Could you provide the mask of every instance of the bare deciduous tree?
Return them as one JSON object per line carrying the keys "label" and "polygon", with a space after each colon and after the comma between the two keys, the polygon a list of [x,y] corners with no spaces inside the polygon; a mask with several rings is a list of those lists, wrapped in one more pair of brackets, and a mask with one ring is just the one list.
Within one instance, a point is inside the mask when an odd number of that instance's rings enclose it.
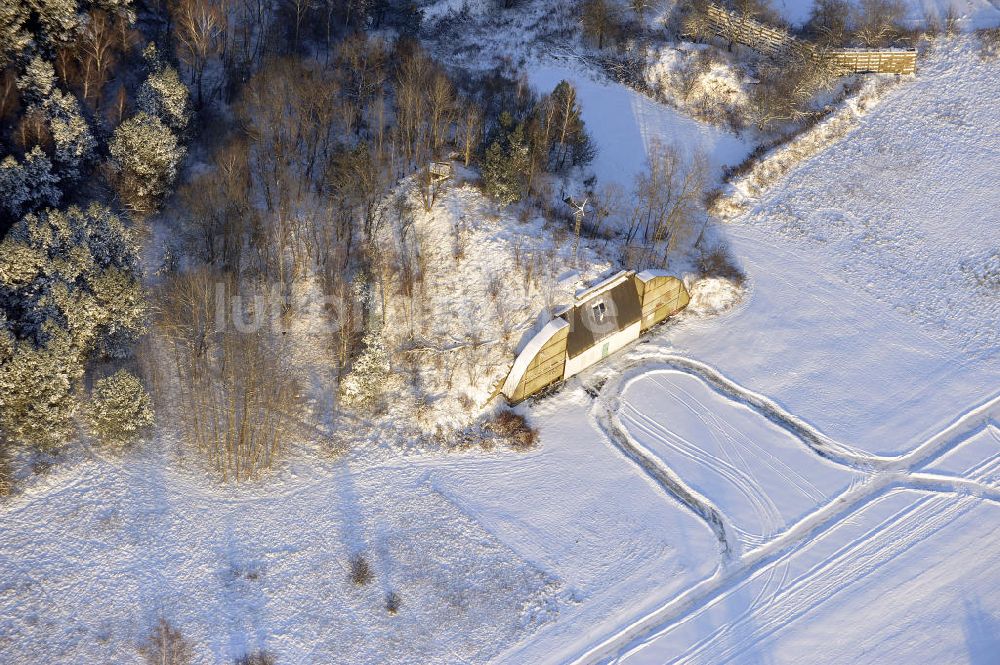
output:
{"label": "bare deciduous tree", "polygon": [[640,242],[639,251],[625,258],[627,263],[635,262],[636,266],[649,264],[658,252],[662,252],[662,265],[666,266],[673,251],[691,237],[696,227],[708,171],[706,157],[700,153],[687,156],[670,146],[654,143],[649,149],[648,171],[637,175],[635,186],[635,205],[630,215],[626,241],[626,247],[636,241]]}
{"label": "bare deciduous tree", "polygon": [[197,91],[197,104],[200,109],[203,105],[203,78],[209,59],[220,52],[225,25],[225,18],[220,6],[212,0],[174,0],[171,4],[171,15],[173,19],[174,36],[177,43],[180,57],[189,68]]}
{"label": "bare deciduous tree", "polygon": [[850,22],[853,10],[849,0],[816,0],[805,28],[808,33],[820,47],[840,47],[847,44],[851,35]]}
{"label": "bare deciduous tree", "polygon": [[96,10],[91,12],[79,37],[75,51],[75,55],[80,67],[82,89],[84,100],[93,101],[95,107],[100,107],[103,88],[108,78],[109,71],[116,57],[117,37],[112,20],[104,11]]}
{"label": "bare deciduous tree", "polygon": [[899,33],[898,23],[903,17],[905,13],[905,8],[901,0],[860,0],[857,6],[854,19],[857,39],[865,46],[871,48],[888,46]]}
{"label": "bare deciduous tree", "polygon": [[580,13],[584,34],[594,41],[599,49],[603,49],[606,41],[615,37],[619,33],[621,21],[617,6],[608,0],[584,0],[580,7]]}
{"label": "bare deciduous tree", "polygon": [[192,648],[183,637],[179,630],[175,629],[165,618],[160,618],[145,642],[140,647],[140,652],[149,665],[189,665],[193,659]]}
{"label": "bare deciduous tree", "polygon": [[462,103],[461,137],[463,156],[463,162],[466,167],[469,166],[472,155],[481,140],[482,112],[478,105],[472,100],[465,98]]}
{"label": "bare deciduous tree", "polygon": [[176,275],[165,284],[159,298],[158,331],[175,374],[177,411],[175,415],[186,441],[205,454],[211,465],[226,480],[242,481],[252,479],[271,467],[304,420],[297,383],[282,365],[278,341],[267,333],[274,328],[267,318],[274,311],[263,296],[249,299],[237,297],[237,282],[230,277],[206,269]]}

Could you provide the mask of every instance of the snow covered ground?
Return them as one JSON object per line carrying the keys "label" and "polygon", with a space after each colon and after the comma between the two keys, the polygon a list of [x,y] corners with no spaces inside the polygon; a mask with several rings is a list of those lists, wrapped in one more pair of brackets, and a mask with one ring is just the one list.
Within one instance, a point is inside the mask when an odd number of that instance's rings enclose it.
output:
{"label": "snow covered ground", "polygon": [[[1000,154],[997,63],[979,60],[969,42],[939,43],[914,80],[903,82],[843,140],[800,166],[724,230],[751,279],[748,298],[723,315],[684,314],[628,351],[568,382],[558,394],[522,408],[541,433],[541,447],[525,454],[497,451],[347,459],[297,458],[263,485],[223,489],[148,447],[125,460],[94,458],[58,469],[0,508],[0,652],[9,663],[129,662],[157,617],[167,617],[193,643],[196,663],[229,662],[249,649],[266,648],[281,662],[666,662],[817,662],[988,662],[1000,649],[1000,576],[997,423],[1000,412],[1000,325],[993,257],[1000,246],[1000,193],[994,185]],[[597,172],[628,185],[653,138],[706,147],[716,165],[738,161],[748,146],[612,84],[587,82],[572,68],[545,64],[532,72],[532,83],[549,90],[560,78],[577,77],[586,120],[601,150]],[[364,551],[376,577],[367,587],[350,584],[348,560]],[[403,604],[395,617],[384,609],[386,593],[397,592]]]}
{"label": "snow covered ground", "polygon": [[655,634],[628,646],[619,662],[631,665],[671,662],[714,663],[800,663],[806,653],[810,662],[947,663],[990,663],[1000,648],[1000,603],[987,580],[994,580],[1000,558],[995,545],[1000,506],[973,498],[935,495],[900,488],[880,495],[822,535],[776,559]]}
{"label": "snow covered ground", "polygon": [[733,378],[777,399],[784,407],[836,438],[876,453],[900,452],[930,434],[958,412],[995,396],[1000,388],[1000,303],[990,267],[1000,245],[996,211],[1000,200],[993,184],[1000,152],[996,99],[1000,86],[994,62],[980,60],[969,43],[943,43],[926,59],[916,80],[896,87],[844,140],[799,167],[731,227],[730,236],[753,281],[750,299],[721,326],[717,337],[698,324],[677,332],[672,343],[701,359],[723,367]]}
{"label": "snow covered ground", "polygon": [[656,141],[676,148],[688,156],[699,151],[706,154],[712,167],[718,172],[723,166],[738,164],[754,147],[726,129],[697,121],[634,90],[608,80],[602,75],[590,72],[571,60],[552,58],[543,63],[530,66],[528,72],[530,83],[540,92],[550,92],[562,80],[567,80],[576,88],[584,122],[594,138],[599,157],[592,166],[599,183],[617,182],[627,191],[632,187],[636,175],[646,167],[646,157]]}
{"label": "snow covered ground", "polygon": [[848,487],[854,476],[851,470],[824,459],[793,435],[746,406],[716,392],[700,378],[671,368],[648,370],[627,385],[622,396],[621,421],[627,434],[676,472],[685,483],[701,495],[709,495],[733,529],[742,549],[753,549]]}
{"label": "snow covered ground", "polygon": [[[859,477],[809,514],[655,611],[621,617],[620,628],[575,655],[582,662],[801,662],[804,653],[814,662],[989,662],[996,655],[1000,607],[987,589],[996,588],[1000,560],[995,422],[1000,413],[997,290],[990,280],[990,257],[1000,245],[995,174],[1000,158],[996,99],[1000,89],[995,63],[980,60],[969,41],[939,42],[916,78],[897,87],[840,142],[797,167],[725,230],[751,278],[751,294],[735,309],[712,320],[687,314],[612,364],[579,377],[582,385],[603,386],[599,397],[656,459],[644,459],[651,477],[688,481],[697,491],[692,510],[713,519],[739,513],[728,481],[713,481],[680,452],[714,450],[713,433],[740,421],[731,410],[752,407],[759,422],[782,420],[833,449]],[[726,405],[689,378],[679,387],[662,384],[663,366],[693,361],[740,397],[743,406]],[[700,424],[678,407],[693,394],[716,402],[700,413],[726,418],[724,423]],[[614,380],[624,368],[632,368],[630,381]],[[762,427],[744,424],[740,432],[759,432]],[[763,496],[773,482],[757,485]],[[782,461],[799,459],[785,450]]]}
{"label": "snow covered ground", "polygon": [[[0,646],[5,662],[37,663],[135,662],[139,644],[160,615],[170,620],[195,647],[195,663],[225,663],[251,649],[266,648],[281,663],[327,662],[338,653],[348,662],[483,662],[546,625],[568,634],[623,612],[637,598],[663,601],[715,570],[717,545],[709,529],[601,444],[591,426],[556,409],[538,417],[551,442],[531,454],[432,455],[378,466],[354,467],[342,461],[303,460],[262,487],[220,488],[197,476],[165,469],[163,460],[126,459],[124,464],[97,457],[45,479],[46,484],[4,506],[0,557]],[[364,551],[376,577],[367,587],[355,587],[349,580],[349,557]],[[403,601],[397,616],[386,613],[384,596],[393,590]],[[563,623],[559,616],[581,617]]]}
{"label": "snow covered ground", "polygon": [[1000,466],[997,462],[1000,457],[1000,429],[994,421],[977,433],[962,442],[936,460],[929,463],[924,467],[925,471],[957,478],[965,476],[969,468],[981,468],[978,478],[978,482],[1000,488]]}

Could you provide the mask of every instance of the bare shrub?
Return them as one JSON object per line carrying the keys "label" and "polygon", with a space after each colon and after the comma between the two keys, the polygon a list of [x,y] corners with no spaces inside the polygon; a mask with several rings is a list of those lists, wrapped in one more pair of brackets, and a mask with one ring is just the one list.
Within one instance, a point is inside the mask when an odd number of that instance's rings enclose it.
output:
{"label": "bare shrub", "polygon": [[9,445],[5,440],[0,439],[0,498],[8,496],[13,493],[14,484],[13,471],[10,458]]}
{"label": "bare shrub", "polygon": [[538,439],[538,432],[529,426],[524,417],[512,411],[504,410],[499,412],[485,422],[483,429],[506,441],[509,446],[515,450],[523,451],[536,447]]}
{"label": "bare shrub", "polygon": [[703,251],[699,258],[698,263],[699,272],[705,277],[719,277],[727,279],[737,285],[742,285],[745,280],[745,275],[737,264],[727,246],[719,244]]}
{"label": "bare shrub", "polygon": [[857,27],[855,35],[858,41],[867,48],[879,48],[887,46],[898,37],[901,31],[899,25],[905,14],[905,7],[901,0],[860,0],[856,7],[853,22]]}
{"label": "bare shrub", "polygon": [[351,571],[350,578],[353,584],[360,587],[368,584],[375,578],[371,566],[364,554],[358,553],[351,557],[350,564]]}
{"label": "bare shrub", "polygon": [[851,13],[851,3],[847,0],[817,0],[814,4],[807,22],[804,27],[805,33],[821,47],[841,47],[846,46],[852,35],[850,23]]}
{"label": "bare shrub", "polygon": [[750,97],[749,118],[760,131],[769,130],[787,123],[804,121],[816,112],[809,106],[817,93],[830,88],[836,78],[836,72],[831,61],[824,58],[814,59],[805,53],[799,53],[782,64],[763,64],[758,68],[759,83],[753,87]]}
{"label": "bare shrub", "polygon": [[385,605],[386,611],[391,615],[396,615],[398,612],[401,605],[401,599],[398,593],[391,591],[386,594]]}
{"label": "bare shrub", "polygon": [[618,39],[622,31],[622,19],[619,12],[619,7],[615,4],[606,0],[584,0],[580,6],[580,18],[584,34],[599,49],[603,49],[607,43]]}
{"label": "bare shrub", "polygon": [[144,643],[140,646],[139,651],[149,665],[187,665],[192,662],[193,658],[192,648],[179,631],[175,628],[165,619],[161,617]]}
{"label": "bare shrub", "polygon": [[763,143],[757,145],[742,161],[735,165],[731,166],[727,166],[723,168],[723,179],[727,182],[731,182],[736,179],[746,175],[758,164],[763,156],[775,146],[770,143]]}
{"label": "bare shrub", "polygon": [[265,650],[261,650],[248,653],[234,660],[234,665],[275,665],[276,661],[275,657],[269,652]]}
{"label": "bare shrub", "polygon": [[1000,27],[979,29],[975,33],[980,43],[980,56],[984,58],[995,58],[1000,56]]}

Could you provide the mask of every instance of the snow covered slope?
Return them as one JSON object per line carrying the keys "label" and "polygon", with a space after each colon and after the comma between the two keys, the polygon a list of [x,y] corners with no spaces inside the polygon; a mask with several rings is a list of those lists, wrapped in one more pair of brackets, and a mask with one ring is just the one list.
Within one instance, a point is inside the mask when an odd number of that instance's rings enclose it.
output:
{"label": "snow covered slope", "polygon": [[[951,8],[959,19],[959,27],[967,30],[995,26],[1000,22],[1000,7],[990,0],[904,0],[906,24],[915,27],[925,25],[927,17],[942,19]],[[813,0],[773,0],[773,8],[792,25],[801,25],[807,21],[814,4]]]}
{"label": "snow covered slope", "polygon": [[529,68],[529,81],[540,92],[550,92],[562,79],[571,82],[575,87],[588,131],[594,136],[598,157],[593,166],[599,183],[617,182],[629,191],[636,175],[645,168],[647,156],[655,141],[674,147],[686,154],[704,152],[715,169],[739,163],[754,146],[723,128],[700,122],[659,103],[636,91],[608,80],[568,61],[553,58]]}

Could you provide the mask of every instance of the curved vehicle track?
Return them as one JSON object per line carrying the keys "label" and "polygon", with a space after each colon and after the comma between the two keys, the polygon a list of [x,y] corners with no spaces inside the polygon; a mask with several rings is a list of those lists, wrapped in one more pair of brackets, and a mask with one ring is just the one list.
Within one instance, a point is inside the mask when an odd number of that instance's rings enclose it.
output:
{"label": "curved vehicle track", "polygon": [[[763,638],[781,624],[819,604],[833,591],[827,572],[837,581],[861,576],[879,561],[884,561],[926,537],[969,509],[968,504],[944,501],[934,494],[958,494],[1000,504],[1000,490],[985,481],[997,466],[992,459],[966,470],[972,476],[954,477],[918,471],[925,464],[987,428],[997,428],[995,420],[1000,414],[1000,395],[964,412],[951,424],[898,457],[872,455],[828,437],[762,395],[750,391],[704,363],[661,350],[633,355],[597,392],[590,416],[619,452],[643,469],[664,491],[704,520],[719,541],[723,568],[679,596],[595,643],[571,661],[577,664],[615,661],[687,620],[694,613],[727,597],[749,580],[765,574],[770,576],[747,610],[732,620],[738,624],[768,595],[768,607],[777,618],[770,619],[750,634]],[[746,553],[739,552],[732,525],[711,501],[685,484],[669,467],[630,435],[618,417],[622,396],[629,385],[652,370],[670,368],[693,375],[727,398],[746,405],[788,432],[818,456],[864,474],[862,479],[763,545]],[[932,493],[902,510],[908,515],[920,513],[919,527],[914,529],[900,523],[897,515],[871,531],[897,529],[884,548],[869,538],[859,537],[787,587],[788,560],[797,544],[831,528],[854,511],[899,489],[915,489]],[[724,662],[735,654],[730,650],[709,653],[716,637],[733,628],[724,625],[690,649],[687,658],[703,655],[713,662]],[[780,566],[782,579],[772,586]]]}

